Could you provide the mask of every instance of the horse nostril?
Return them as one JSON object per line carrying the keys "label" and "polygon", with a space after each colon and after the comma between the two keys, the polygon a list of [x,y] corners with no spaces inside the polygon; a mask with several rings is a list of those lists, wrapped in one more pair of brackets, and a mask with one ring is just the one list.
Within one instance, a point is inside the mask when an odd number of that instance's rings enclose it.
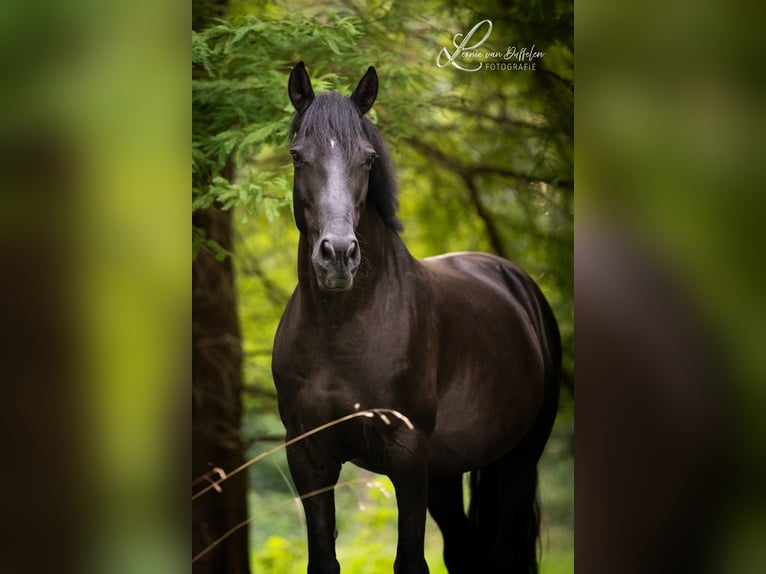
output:
{"label": "horse nostril", "polygon": [[321,242],[320,247],[320,253],[323,258],[328,261],[334,260],[335,256],[335,251],[330,241],[326,239]]}
{"label": "horse nostril", "polygon": [[356,240],[353,240],[350,245],[346,251],[346,262],[352,261],[356,258],[358,251],[358,244]]}
{"label": "horse nostril", "polygon": [[341,238],[331,235],[329,235],[319,241],[318,247],[316,253],[317,260],[325,267],[336,266],[347,266],[353,270],[359,264],[360,256],[360,251],[358,243],[356,239],[352,237],[346,238]]}

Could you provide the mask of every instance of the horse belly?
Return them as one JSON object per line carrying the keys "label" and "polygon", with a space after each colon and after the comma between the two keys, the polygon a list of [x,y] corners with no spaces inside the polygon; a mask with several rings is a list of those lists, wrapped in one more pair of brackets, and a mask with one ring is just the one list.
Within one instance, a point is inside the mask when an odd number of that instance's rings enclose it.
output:
{"label": "horse belly", "polygon": [[[542,400],[516,402],[509,398],[490,402],[477,401],[461,393],[457,393],[454,397],[447,398],[437,412],[437,423],[429,443],[430,468],[433,475],[451,475],[480,468],[498,459],[511,450],[524,438],[531,428],[539,412]],[[525,409],[517,408],[523,404]]]}
{"label": "horse belly", "polygon": [[496,317],[488,317],[474,324],[485,326],[482,332],[460,325],[460,332],[450,334],[451,348],[443,351],[440,365],[436,422],[430,441],[431,471],[436,474],[453,474],[479,468],[501,457],[521,441],[536,421],[543,405],[545,372],[540,344],[530,331],[521,324],[519,317],[509,313],[508,323],[500,324]]}

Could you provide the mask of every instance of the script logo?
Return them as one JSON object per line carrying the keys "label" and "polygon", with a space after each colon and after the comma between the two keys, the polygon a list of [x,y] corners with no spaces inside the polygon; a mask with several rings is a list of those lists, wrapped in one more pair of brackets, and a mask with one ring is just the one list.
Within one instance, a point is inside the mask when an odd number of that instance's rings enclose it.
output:
{"label": "script logo", "polygon": [[[439,52],[436,59],[437,66],[441,68],[451,65],[463,71],[472,72],[478,71],[483,67],[483,63],[479,62],[472,68],[466,68],[459,64],[456,60],[463,52],[469,52],[477,49],[488,40],[493,28],[492,22],[488,19],[482,21],[477,24],[466,34],[455,34],[452,41],[455,51],[451,54],[444,46]],[[487,30],[483,37],[474,44],[470,44],[474,36],[485,25],[487,25]]]}
{"label": "script logo", "polygon": [[448,48],[442,47],[436,58],[437,67],[443,68],[450,65],[464,72],[491,71],[536,71],[539,62],[545,55],[544,51],[537,49],[536,45],[526,46],[506,45],[507,49],[501,51],[496,48],[482,47],[488,40],[493,30],[493,23],[487,18],[472,27],[466,34],[455,34],[452,40],[454,51],[450,52]]}

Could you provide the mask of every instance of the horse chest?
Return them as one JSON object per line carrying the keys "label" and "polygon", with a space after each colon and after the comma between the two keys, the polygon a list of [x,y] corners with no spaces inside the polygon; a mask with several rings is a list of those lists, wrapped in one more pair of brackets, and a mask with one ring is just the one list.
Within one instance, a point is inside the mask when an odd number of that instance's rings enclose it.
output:
{"label": "horse chest", "polygon": [[302,430],[351,414],[358,410],[379,408],[394,409],[414,418],[431,418],[430,413],[435,412],[435,394],[427,392],[426,366],[421,361],[413,360],[410,348],[411,337],[406,330],[401,330],[395,338],[379,324],[373,329],[370,325],[341,334],[325,330],[303,330],[300,336],[290,342],[290,361],[281,361],[275,372],[278,392],[285,416],[301,423]]}
{"label": "horse chest", "polygon": [[409,362],[405,352],[390,347],[385,349],[373,338],[360,336],[350,340],[337,341],[332,339],[317,341],[310,352],[313,366],[307,374],[307,385],[303,392],[310,394],[336,393],[338,389],[343,389],[344,393],[356,397],[355,403],[385,398],[395,381],[408,376]]}

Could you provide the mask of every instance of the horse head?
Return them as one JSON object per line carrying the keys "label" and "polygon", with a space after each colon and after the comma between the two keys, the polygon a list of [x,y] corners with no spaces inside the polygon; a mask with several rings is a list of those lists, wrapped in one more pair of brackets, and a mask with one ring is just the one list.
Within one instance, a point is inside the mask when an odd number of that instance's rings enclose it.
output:
{"label": "horse head", "polygon": [[345,97],[333,91],[315,96],[305,67],[301,61],[291,72],[288,88],[289,97],[296,110],[296,116],[291,130],[292,138],[291,154],[294,162],[294,189],[293,193],[295,220],[298,228],[308,239],[312,264],[320,291],[333,293],[344,292],[352,288],[362,255],[356,232],[367,198],[371,169],[379,153],[365,135],[364,116],[371,108],[377,96],[378,78],[374,67],[369,68],[350,97]]}

